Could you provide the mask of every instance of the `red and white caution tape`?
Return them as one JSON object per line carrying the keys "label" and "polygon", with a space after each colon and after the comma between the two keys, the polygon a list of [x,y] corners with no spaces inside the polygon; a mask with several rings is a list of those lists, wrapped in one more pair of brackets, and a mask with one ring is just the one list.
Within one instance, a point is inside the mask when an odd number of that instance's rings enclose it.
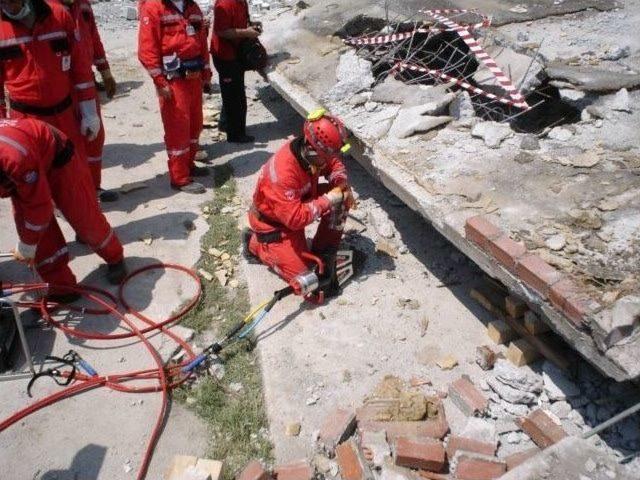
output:
{"label": "red and white caution tape", "polygon": [[415,72],[424,73],[440,78],[448,82],[453,82],[462,88],[472,93],[481,95],[506,105],[509,105],[521,108],[529,108],[525,102],[526,107],[522,106],[522,103],[516,102],[510,97],[501,97],[474,86],[464,80],[461,80],[445,73],[441,70],[427,68],[419,65],[402,62],[398,62],[393,68],[392,70],[399,71],[407,70]]}
{"label": "red and white caution tape", "polygon": [[452,30],[456,32],[469,48],[476,58],[482,62],[491,72],[500,85],[513,100],[513,105],[519,108],[528,109],[530,108],[525,99],[513,84],[511,80],[502,70],[491,56],[486,52],[475,38],[471,34],[468,29],[456,23],[439,13],[433,13],[439,11],[425,11],[425,12]]}

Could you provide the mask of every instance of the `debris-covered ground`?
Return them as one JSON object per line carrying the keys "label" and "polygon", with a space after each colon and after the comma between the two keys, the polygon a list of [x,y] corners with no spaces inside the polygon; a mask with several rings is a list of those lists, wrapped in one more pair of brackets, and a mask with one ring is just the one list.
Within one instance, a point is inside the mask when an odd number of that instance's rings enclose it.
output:
{"label": "debris-covered ground", "polygon": [[[280,9],[266,15],[273,33],[265,38],[276,60],[272,80],[290,92],[292,102],[321,104],[343,117],[363,145],[363,160],[399,194],[467,253],[464,231],[465,220],[475,215],[486,216],[517,244],[514,248],[538,259],[554,279],[563,278],[571,291],[557,301],[531,287],[521,269],[501,275],[548,314],[555,328],[592,362],[617,379],[638,377],[637,321],[640,226],[638,172],[640,62],[637,40],[626,34],[638,20],[640,4],[632,0],[619,5],[612,2],[552,2],[570,14],[556,17],[553,5],[541,16],[538,6],[525,2],[515,6],[507,2],[473,2],[480,12],[494,19],[493,27],[469,27],[471,41],[493,58],[504,75],[500,76],[471,47],[447,30],[447,19],[417,12],[423,5],[416,2],[351,2],[342,9],[323,2],[308,2],[307,8]],[[443,12],[450,20],[472,25],[483,17]],[[466,8],[471,5],[444,2],[428,8]],[[504,88],[505,74],[521,97]],[[450,79],[463,78],[468,88],[462,88]],[[531,110],[514,106],[525,99]]]}

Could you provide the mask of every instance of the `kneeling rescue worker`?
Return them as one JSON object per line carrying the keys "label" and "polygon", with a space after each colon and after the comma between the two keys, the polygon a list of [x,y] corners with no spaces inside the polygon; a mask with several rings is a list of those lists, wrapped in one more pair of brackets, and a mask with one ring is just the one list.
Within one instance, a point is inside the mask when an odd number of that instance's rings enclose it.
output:
{"label": "kneeling rescue worker", "polygon": [[[312,301],[321,280],[313,268],[312,254],[324,258],[329,270],[332,266],[329,259],[338,251],[348,210],[354,205],[345,167],[341,160],[341,155],[349,150],[346,130],[339,119],[326,114],[323,109],[310,114],[303,127],[303,134],[288,142],[275,153],[262,168],[255,190],[249,216],[251,231],[250,237],[245,239],[248,244],[249,253],[257,257],[287,281],[297,294]],[[319,218],[320,223],[310,249],[305,234],[305,228]],[[321,176],[329,182],[318,184]],[[338,292],[324,292],[329,294]]]}
{"label": "kneeling rescue worker", "polygon": [[194,162],[198,147],[199,136],[203,127],[202,94],[211,92],[211,72],[208,58],[207,37],[208,29],[200,9],[194,0],[146,0],[139,4],[140,16],[138,55],[140,61],[147,70],[156,86],[164,129],[170,179],[172,188],[189,193],[205,193],[204,185],[193,181],[192,177],[205,176],[210,172],[204,167],[196,167]]}
{"label": "kneeling rescue worker", "polygon": [[[54,285],[76,286],[76,278],[68,266],[69,256],[65,240],[54,215],[54,206],[58,208],[75,231],[108,264],[107,279],[112,284],[120,284],[126,275],[122,246],[100,209],[90,173],[86,166],[80,168],[81,157],[74,151],[74,145],[62,132],[48,124],[34,119],[17,119],[13,120],[0,120],[0,197],[10,197],[14,208],[14,216],[19,238],[14,254],[15,259],[35,267],[43,281]],[[49,299],[63,303],[74,301],[79,296],[65,288],[56,289],[49,289]]]}

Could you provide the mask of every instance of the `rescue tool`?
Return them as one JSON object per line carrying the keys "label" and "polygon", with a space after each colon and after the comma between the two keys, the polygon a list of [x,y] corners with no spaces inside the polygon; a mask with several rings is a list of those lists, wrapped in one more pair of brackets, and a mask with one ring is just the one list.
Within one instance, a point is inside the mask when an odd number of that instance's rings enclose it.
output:
{"label": "rescue tool", "polygon": [[[295,292],[293,286],[288,286],[276,291],[271,299],[264,302],[257,307],[242,320],[235,324],[222,340],[213,343],[203,350],[203,352],[182,368],[182,372],[188,374],[204,363],[210,355],[217,355],[225,348],[237,341],[245,338],[262,322],[278,301]],[[317,266],[318,272],[321,276],[318,288],[314,291],[314,296],[321,303],[325,296],[325,291],[340,289],[354,274],[354,251],[350,249],[337,251],[331,264],[325,274],[324,262],[315,257],[319,262]]]}

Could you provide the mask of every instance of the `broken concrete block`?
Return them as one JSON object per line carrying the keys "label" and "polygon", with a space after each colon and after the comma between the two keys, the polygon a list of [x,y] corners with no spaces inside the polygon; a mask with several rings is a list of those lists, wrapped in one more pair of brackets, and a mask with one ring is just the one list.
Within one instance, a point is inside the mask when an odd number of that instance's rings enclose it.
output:
{"label": "broken concrete block", "polygon": [[458,92],[456,96],[450,104],[449,107],[449,115],[453,117],[457,120],[466,119],[470,119],[475,117],[475,110],[473,106],[473,103],[469,94],[466,90],[461,90],[463,91]]}
{"label": "broken concrete block", "polygon": [[223,465],[222,461],[213,460],[200,458],[196,463],[195,469],[208,474],[210,480],[217,480],[221,477]]}
{"label": "broken concrete block", "polygon": [[551,362],[546,359],[542,366],[543,374],[544,391],[551,401],[565,400],[568,398],[579,396],[581,392],[579,387],[565,376],[564,372]]}
{"label": "broken concrete block", "polygon": [[472,136],[478,138],[482,138],[486,146],[490,148],[498,148],[503,140],[512,136],[513,132],[508,124],[503,124],[491,121],[492,122],[482,122],[475,125],[471,132]]}
{"label": "broken concrete block", "polygon": [[[511,78],[513,84],[523,92],[528,92],[539,86],[544,78],[544,66],[537,60],[529,56],[514,51],[503,46],[493,45],[487,45],[485,50],[496,62],[503,72]],[[499,85],[496,80],[494,74],[487,68],[485,68],[481,65],[473,76],[473,79],[479,84],[485,86]]]}
{"label": "broken concrete block", "polygon": [[469,439],[493,443],[497,443],[496,424],[487,420],[475,417],[469,417],[464,427],[460,433],[460,436]]}
{"label": "broken concrete block", "polygon": [[570,129],[560,126],[551,129],[548,134],[548,138],[559,141],[567,141],[573,137],[573,133]]}
{"label": "broken concrete block", "polygon": [[558,80],[572,84],[577,89],[586,91],[605,92],[610,92],[617,91],[623,88],[630,89],[640,85],[640,74],[635,73],[615,72],[602,69],[596,69],[591,66],[572,66],[560,63],[554,63],[546,66],[546,74],[552,80]]}
{"label": "broken concrete block", "polygon": [[371,68],[372,66],[371,62],[360,57],[353,50],[349,50],[340,56],[339,63],[336,72],[337,83],[330,89],[325,98],[330,101],[341,102],[345,101],[358,93],[371,87],[375,80],[372,74]]}
{"label": "broken concrete block", "polygon": [[[427,132],[439,126],[450,122],[454,118],[447,116],[438,116],[422,115],[425,110],[425,106],[418,106],[401,109],[390,129],[389,134],[394,137],[399,139],[406,138],[414,134]],[[429,104],[427,108],[432,108],[436,104]]]}
{"label": "broken concrete block", "polygon": [[538,138],[534,135],[529,134],[522,137],[520,145],[521,150],[539,150],[540,148]]}
{"label": "broken concrete block", "polygon": [[640,326],[640,296],[629,295],[617,300],[610,309],[604,310],[592,317],[591,325],[594,333],[594,337],[599,346],[603,349],[608,349],[624,339],[635,333]]}
{"label": "broken concrete block", "polygon": [[617,92],[611,103],[611,109],[618,111],[622,111],[624,112],[631,113],[631,102],[628,91],[625,87]]}
{"label": "broken concrete block", "polygon": [[383,210],[378,208],[374,208],[369,211],[368,217],[368,221],[374,229],[381,237],[389,239],[395,236],[395,230],[393,225],[387,214]]}
{"label": "broken concrete block", "polygon": [[195,466],[188,466],[176,480],[212,480],[211,475],[204,471],[199,469]]}
{"label": "broken concrete block", "polygon": [[[491,387],[499,395],[506,400],[512,403],[519,403],[530,404],[535,402],[538,396],[543,390],[543,381],[538,375],[526,369],[517,368],[507,360],[502,359],[498,359],[495,365],[492,376],[487,379],[487,381]],[[510,390],[500,390],[500,386],[505,386],[510,388]],[[504,391],[505,397],[500,393]],[[497,388],[494,386],[499,384]]]}
{"label": "broken concrete block", "polygon": [[418,106],[430,102],[447,95],[447,91],[448,85],[431,86],[417,85],[408,85],[396,79],[392,76],[388,76],[383,82],[375,86],[372,93],[371,100],[377,102],[383,103],[400,104],[406,107]]}

